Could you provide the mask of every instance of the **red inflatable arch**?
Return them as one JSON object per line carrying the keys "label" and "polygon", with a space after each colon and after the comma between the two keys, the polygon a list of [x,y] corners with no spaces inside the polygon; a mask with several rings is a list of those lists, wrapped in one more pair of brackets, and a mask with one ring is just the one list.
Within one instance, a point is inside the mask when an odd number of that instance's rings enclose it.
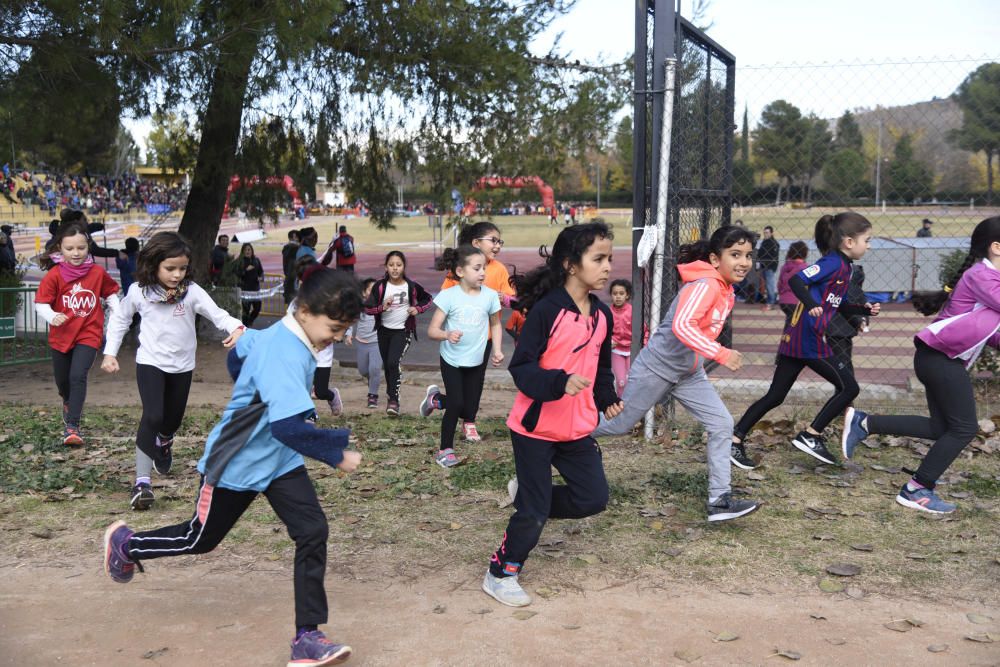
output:
{"label": "red inflatable arch", "polygon": [[[287,175],[282,176],[284,177],[270,176],[264,179],[264,183],[267,187],[278,188],[282,188],[292,197],[293,203],[293,207],[298,207],[303,205],[300,195],[295,187],[293,179]],[[257,176],[249,177],[242,177],[234,175],[231,179],[227,188],[227,193],[225,206],[223,216],[228,218],[230,196],[234,190],[247,186],[257,186],[260,182],[261,178]]]}
{"label": "red inflatable arch", "polygon": [[[534,187],[538,192],[541,198],[543,206],[550,212],[554,210],[555,202],[553,188],[544,182],[540,177],[532,176],[505,177],[501,176],[485,176],[478,179],[474,186],[475,190],[502,188],[519,188]],[[469,203],[474,205],[474,201]]]}

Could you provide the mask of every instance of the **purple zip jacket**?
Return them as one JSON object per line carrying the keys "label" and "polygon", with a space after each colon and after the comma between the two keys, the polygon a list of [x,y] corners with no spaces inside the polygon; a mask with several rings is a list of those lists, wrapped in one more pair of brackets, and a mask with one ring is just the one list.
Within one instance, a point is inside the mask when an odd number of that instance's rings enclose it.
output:
{"label": "purple zip jacket", "polygon": [[933,323],[917,334],[916,338],[953,359],[958,358],[965,360],[967,369],[973,365],[986,344],[1000,349],[1000,272],[989,260],[985,259],[966,270],[956,287]]}

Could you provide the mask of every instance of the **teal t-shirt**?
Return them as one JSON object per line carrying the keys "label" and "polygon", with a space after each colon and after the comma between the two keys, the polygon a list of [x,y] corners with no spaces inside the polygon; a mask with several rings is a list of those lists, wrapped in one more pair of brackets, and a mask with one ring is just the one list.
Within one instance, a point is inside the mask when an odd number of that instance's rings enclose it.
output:
{"label": "teal t-shirt", "polygon": [[[311,350],[280,320],[266,329],[241,338],[236,348],[241,357],[246,355],[230,401],[225,410],[222,419],[212,430],[206,443],[205,452],[198,465],[199,472],[205,474],[207,460],[214,447],[239,447],[227,464],[216,486],[238,491],[264,491],[273,480],[304,464],[302,456],[272,436],[270,424],[314,409],[310,389],[316,364]],[[247,432],[236,433],[233,416],[249,405],[258,392],[265,409],[256,424]],[[233,441],[237,436],[241,442]]]}
{"label": "teal t-shirt", "polygon": [[447,314],[442,328],[447,331],[454,330],[462,331],[463,335],[457,345],[445,340],[440,343],[440,356],[450,365],[456,367],[472,367],[482,365],[486,344],[489,337],[489,317],[500,310],[499,294],[491,288],[483,286],[478,295],[467,295],[458,284],[439,293],[434,299],[435,305]]}

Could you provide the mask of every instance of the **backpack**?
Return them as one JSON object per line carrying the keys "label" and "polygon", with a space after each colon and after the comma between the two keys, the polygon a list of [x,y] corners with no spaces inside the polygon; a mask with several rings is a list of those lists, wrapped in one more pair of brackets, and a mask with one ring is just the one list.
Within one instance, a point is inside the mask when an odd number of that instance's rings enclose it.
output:
{"label": "backpack", "polygon": [[350,236],[346,235],[340,238],[340,255],[344,258],[351,258],[354,254],[354,249],[353,242]]}

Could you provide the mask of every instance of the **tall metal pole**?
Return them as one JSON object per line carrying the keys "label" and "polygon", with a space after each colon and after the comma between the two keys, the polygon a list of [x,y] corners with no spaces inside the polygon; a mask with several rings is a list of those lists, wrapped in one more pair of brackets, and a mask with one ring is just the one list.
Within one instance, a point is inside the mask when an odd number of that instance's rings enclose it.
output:
{"label": "tall metal pole", "polygon": [[597,207],[599,212],[601,205],[600,201],[601,185],[601,175],[600,164],[598,163],[596,164],[597,170]]}
{"label": "tall metal pole", "polygon": [[649,111],[649,87],[647,67],[648,51],[648,0],[635,0],[635,18],[633,74],[633,199],[631,225],[632,251],[632,280],[635,292],[635,298],[632,323],[632,359],[636,358],[642,345],[645,317],[645,289],[643,271],[639,266],[637,249],[647,221],[647,209],[649,202],[647,187],[647,130]]}
{"label": "tall metal pole", "polygon": [[881,116],[878,121],[877,149],[876,172],[876,186],[875,201],[877,207],[881,200],[881,173],[882,153],[881,155],[882,132],[883,126]]}

